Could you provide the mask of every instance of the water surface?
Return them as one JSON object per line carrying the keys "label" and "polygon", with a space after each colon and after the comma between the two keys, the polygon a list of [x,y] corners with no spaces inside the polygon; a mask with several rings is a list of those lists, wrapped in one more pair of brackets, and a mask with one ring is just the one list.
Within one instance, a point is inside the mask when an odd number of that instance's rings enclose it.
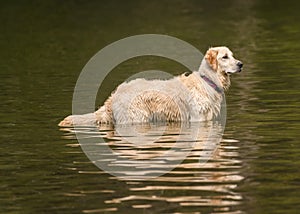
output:
{"label": "water surface", "polygon": [[[300,47],[299,1],[243,1],[227,0],[216,3],[211,1],[150,1],[92,1],[88,2],[78,1],[10,1],[2,4],[0,11],[1,28],[0,41],[1,50],[0,55],[1,141],[0,152],[1,156],[0,211],[4,213],[127,213],[131,212],[146,213],[298,213],[300,193],[299,166],[299,115]],[[168,173],[156,178],[140,180],[135,177],[116,177],[104,172],[91,162],[81,148],[72,130],[59,130],[57,123],[65,116],[71,113],[72,92],[81,69],[96,52],[110,43],[128,36],[146,33],[166,34],[177,37],[190,43],[204,52],[209,46],[225,45],[231,48],[238,59],[244,62],[244,71],[232,77],[232,85],[227,95],[227,120],[224,134],[217,148],[213,150],[213,157],[204,165],[199,163],[201,149],[201,139],[194,142],[200,147],[191,152],[184,161]],[[142,57],[124,62],[109,74],[99,90],[97,104],[101,105],[113,89],[131,75],[143,70],[160,69],[175,75],[185,72],[185,68],[173,62],[155,57]],[[125,157],[137,160],[157,155],[172,146],[179,133],[175,125],[164,133],[164,138],[153,145],[147,143],[147,134],[141,144],[127,144],[116,136],[112,128],[102,129],[99,134],[106,139],[105,143]],[[92,138],[91,132],[96,130],[82,130],[87,138]],[[113,162],[118,166],[127,165],[122,162]],[[162,164],[154,169],[161,170]]]}

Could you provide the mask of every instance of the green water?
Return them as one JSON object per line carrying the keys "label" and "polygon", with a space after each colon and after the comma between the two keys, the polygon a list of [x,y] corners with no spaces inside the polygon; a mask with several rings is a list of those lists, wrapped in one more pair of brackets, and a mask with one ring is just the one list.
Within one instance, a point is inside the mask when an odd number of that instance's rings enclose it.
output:
{"label": "green water", "polygon": [[[0,130],[1,136],[0,157],[0,213],[198,213],[297,213],[300,208],[300,167],[299,116],[300,44],[299,1],[240,1],[236,0],[216,1],[93,1],[9,1],[0,3],[0,81],[1,117]],[[227,45],[244,64],[244,71],[232,77],[232,85],[227,95],[227,121],[224,135],[216,154],[206,167],[189,164],[193,156],[173,171],[154,180],[122,180],[105,173],[92,164],[83,152],[73,134],[58,129],[57,123],[65,116],[71,113],[72,94],[77,79],[83,67],[95,53],[110,43],[128,36],[147,33],[167,34],[188,42],[203,52],[210,46]],[[150,57],[129,60],[118,67],[107,77],[99,92],[97,103],[100,105],[114,88],[132,74],[141,70],[158,69],[179,74],[183,68],[165,60]],[[137,149],[120,145],[112,145],[124,152]]]}

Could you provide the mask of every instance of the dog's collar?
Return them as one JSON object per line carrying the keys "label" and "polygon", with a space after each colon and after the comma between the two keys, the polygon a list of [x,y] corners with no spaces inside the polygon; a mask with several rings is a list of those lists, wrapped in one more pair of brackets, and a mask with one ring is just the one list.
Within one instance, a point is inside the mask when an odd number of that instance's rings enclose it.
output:
{"label": "dog's collar", "polygon": [[204,75],[202,74],[200,74],[201,78],[205,80],[213,89],[216,89],[214,90],[221,94],[223,93],[223,90],[219,87],[210,79]]}

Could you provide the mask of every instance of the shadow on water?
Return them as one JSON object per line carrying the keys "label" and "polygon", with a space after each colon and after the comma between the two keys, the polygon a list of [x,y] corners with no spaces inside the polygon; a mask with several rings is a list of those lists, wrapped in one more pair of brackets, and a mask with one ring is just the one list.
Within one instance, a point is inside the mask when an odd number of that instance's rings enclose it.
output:
{"label": "shadow on water", "polygon": [[[83,174],[90,174],[109,173],[113,175],[112,179],[127,182],[128,186],[128,194],[121,197],[116,195],[105,201],[106,209],[83,210],[87,213],[102,211],[122,210],[125,203],[133,209],[153,210],[166,212],[176,208],[176,211],[196,210],[201,207],[207,210],[219,212],[238,210],[235,206],[239,205],[243,198],[241,194],[235,191],[237,184],[244,179],[240,172],[241,164],[238,152],[237,139],[221,139],[224,128],[220,123],[212,122],[190,123],[152,124],[126,125],[112,126],[64,128],[61,130],[65,131],[64,138],[71,140],[77,137],[81,148],[93,163],[99,168],[99,172],[78,171]],[[156,205],[169,203],[168,207],[161,207]],[[106,191],[116,192],[113,188]]]}

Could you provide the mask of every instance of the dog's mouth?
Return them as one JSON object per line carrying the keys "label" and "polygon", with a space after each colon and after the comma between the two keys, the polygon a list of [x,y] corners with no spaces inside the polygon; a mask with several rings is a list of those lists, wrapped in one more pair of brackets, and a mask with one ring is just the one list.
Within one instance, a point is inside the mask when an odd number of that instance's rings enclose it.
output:
{"label": "dog's mouth", "polygon": [[243,63],[239,61],[238,62],[235,66],[234,66],[229,69],[225,69],[224,72],[226,75],[230,75],[236,73],[240,73],[242,71],[243,67]]}
{"label": "dog's mouth", "polygon": [[241,66],[238,65],[235,71],[231,73],[240,73],[242,70],[242,66],[243,68],[242,64]]}
{"label": "dog's mouth", "polygon": [[224,73],[227,75],[235,74],[236,73],[240,73],[242,70],[242,68],[237,68],[236,70],[232,71],[225,71]]}

